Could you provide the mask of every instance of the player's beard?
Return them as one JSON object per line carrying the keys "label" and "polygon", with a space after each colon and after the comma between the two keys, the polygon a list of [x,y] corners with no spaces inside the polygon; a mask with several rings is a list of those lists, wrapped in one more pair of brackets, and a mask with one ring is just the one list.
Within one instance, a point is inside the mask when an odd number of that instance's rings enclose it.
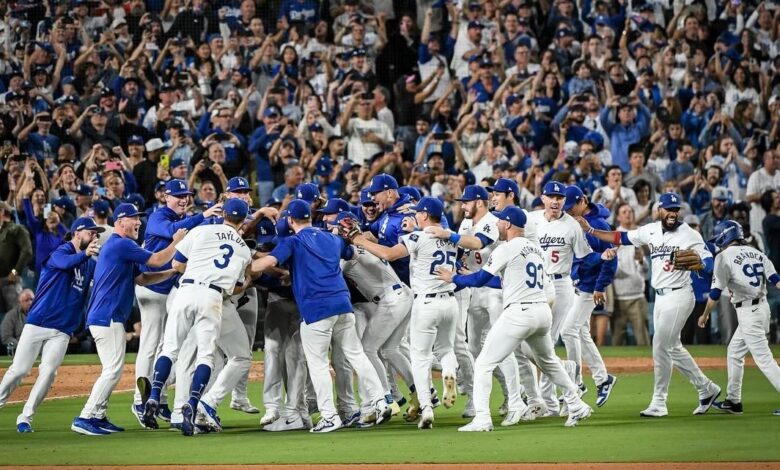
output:
{"label": "player's beard", "polygon": [[79,243],[79,250],[82,251],[86,250],[90,243],[90,241],[86,240],[81,240]]}
{"label": "player's beard", "polygon": [[670,213],[665,216],[662,221],[663,228],[666,230],[672,230],[676,228],[679,224],[679,213]]}

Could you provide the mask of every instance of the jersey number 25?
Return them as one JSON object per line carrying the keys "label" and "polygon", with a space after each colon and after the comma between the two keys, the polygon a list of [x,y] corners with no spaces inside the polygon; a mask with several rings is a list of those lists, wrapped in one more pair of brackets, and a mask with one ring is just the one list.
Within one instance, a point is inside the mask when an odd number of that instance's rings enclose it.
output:
{"label": "jersey number 25", "polygon": [[430,270],[431,275],[436,275],[436,269],[438,266],[445,265],[450,266],[453,270],[455,267],[455,260],[457,256],[457,253],[449,251],[440,251],[440,250],[433,253],[433,255],[436,259],[432,262]]}

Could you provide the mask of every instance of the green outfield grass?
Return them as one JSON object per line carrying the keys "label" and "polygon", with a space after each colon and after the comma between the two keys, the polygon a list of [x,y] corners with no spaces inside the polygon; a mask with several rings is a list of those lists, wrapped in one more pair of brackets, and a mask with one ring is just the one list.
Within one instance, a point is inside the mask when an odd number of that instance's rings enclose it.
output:
{"label": "green outfield grass", "polygon": [[[220,411],[226,428],[222,433],[188,438],[167,430],[143,431],[129,412],[131,393],[116,394],[112,399],[109,415],[115,423],[128,428],[125,433],[101,437],[80,436],[69,430],[70,422],[84,404],[85,398],[48,401],[41,408],[34,424],[35,434],[22,435],[15,433],[15,418],[21,408],[21,404],[11,405],[0,411],[0,464],[13,465],[165,464],[330,463],[565,462],[682,461],[765,461],[780,460],[777,438],[780,434],[780,417],[772,416],[772,411],[780,406],[780,397],[757,369],[749,368],[745,375],[744,394],[745,416],[733,416],[711,411],[707,416],[691,416],[697,398],[695,392],[680,374],[674,373],[669,400],[669,417],[661,419],[641,419],[637,414],[649,403],[652,387],[652,373],[622,374],[608,405],[595,411],[591,419],[574,429],[564,428],[562,418],[547,418],[509,428],[499,428],[491,433],[457,433],[457,427],[466,423],[460,416],[463,400],[451,410],[437,409],[434,430],[422,431],[398,418],[379,428],[366,430],[344,430],[325,435],[312,435],[306,432],[272,433],[258,431],[259,415],[248,415],[230,410],[224,405]],[[726,371],[706,372],[725,389]],[[249,390],[256,404],[260,403],[260,384],[254,383]],[[592,404],[594,400],[593,383],[587,379],[590,390],[584,399]],[[501,402],[494,389],[494,410]],[[494,415],[496,426],[501,419]]]}

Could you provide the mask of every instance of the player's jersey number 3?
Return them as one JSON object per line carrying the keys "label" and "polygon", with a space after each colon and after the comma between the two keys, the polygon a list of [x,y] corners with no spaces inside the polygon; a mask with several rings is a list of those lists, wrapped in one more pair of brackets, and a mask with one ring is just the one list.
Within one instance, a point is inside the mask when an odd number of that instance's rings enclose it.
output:
{"label": "player's jersey number 3", "polygon": [[223,269],[228,266],[231,258],[234,253],[234,249],[231,245],[227,244],[222,244],[219,248],[225,252],[222,255],[222,259],[213,261],[214,265],[219,269]]}

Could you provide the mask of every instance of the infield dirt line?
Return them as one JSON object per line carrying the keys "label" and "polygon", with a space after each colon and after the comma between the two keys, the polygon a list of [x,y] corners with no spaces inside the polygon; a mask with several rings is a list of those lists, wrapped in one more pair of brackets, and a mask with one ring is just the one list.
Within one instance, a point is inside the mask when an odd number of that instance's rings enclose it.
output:
{"label": "infield dirt line", "polygon": [[[176,470],[180,469],[207,470],[235,470],[239,469],[258,470],[383,470],[506,470],[510,469],[527,470],[545,469],[562,470],[730,470],[767,470],[780,468],[780,463],[776,462],[675,462],[641,463],[630,462],[614,463],[590,463],[479,463],[457,464],[321,464],[307,465],[295,464],[273,465],[139,465],[117,466],[57,466],[56,468],[74,468],[100,470],[122,470],[126,469],[147,470]],[[52,466],[25,466],[23,467],[0,467],[0,469],[11,468],[22,468],[26,470],[41,470],[52,468]]]}

